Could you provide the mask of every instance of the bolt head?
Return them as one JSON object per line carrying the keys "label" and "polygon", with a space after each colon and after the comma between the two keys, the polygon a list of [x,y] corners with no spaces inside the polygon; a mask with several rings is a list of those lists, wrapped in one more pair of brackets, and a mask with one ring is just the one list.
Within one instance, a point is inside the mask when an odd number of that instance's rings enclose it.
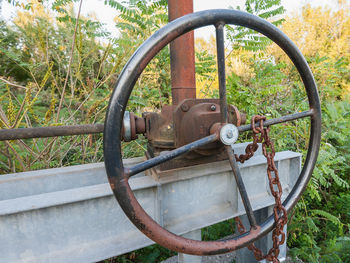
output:
{"label": "bolt head", "polygon": [[184,112],[187,112],[189,110],[189,106],[185,103],[184,102],[181,106],[181,110]]}
{"label": "bolt head", "polygon": [[220,131],[220,139],[222,143],[226,145],[230,145],[236,142],[238,138],[239,134],[237,127],[234,125],[229,123],[223,126]]}
{"label": "bolt head", "polygon": [[216,106],[214,104],[210,106],[210,110],[213,111],[217,110],[216,109]]}
{"label": "bolt head", "polygon": [[228,130],[226,135],[228,139],[229,137],[229,139],[233,138],[234,135],[232,130],[230,130],[232,129]]}

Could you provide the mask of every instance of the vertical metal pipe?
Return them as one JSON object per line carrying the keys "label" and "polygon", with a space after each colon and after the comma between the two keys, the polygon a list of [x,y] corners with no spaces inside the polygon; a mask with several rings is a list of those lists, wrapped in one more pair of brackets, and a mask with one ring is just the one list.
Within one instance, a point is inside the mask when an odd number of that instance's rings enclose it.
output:
{"label": "vertical metal pipe", "polygon": [[[191,98],[196,98],[195,64],[194,41],[194,32],[192,31],[171,42],[170,47],[171,71],[172,99],[174,105],[176,105],[184,99]],[[168,0],[168,9],[169,21],[175,20],[177,18],[189,13],[193,13],[193,0]]]}

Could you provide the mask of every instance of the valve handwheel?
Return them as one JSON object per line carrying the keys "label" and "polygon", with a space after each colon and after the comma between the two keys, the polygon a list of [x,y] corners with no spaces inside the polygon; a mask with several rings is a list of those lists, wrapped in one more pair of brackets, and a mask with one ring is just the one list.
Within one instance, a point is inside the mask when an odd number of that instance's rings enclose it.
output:
{"label": "valve handwheel", "polygon": [[[273,216],[268,217],[262,224],[257,225],[247,196],[242,193],[244,189],[243,182],[237,183],[251,226],[250,230],[230,240],[216,241],[196,241],[179,236],[164,229],[147,214],[137,201],[129,185],[128,180],[131,176],[181,155],[199,147],[218,140],[226,144],[235,143],[237,130],[240,133],[251,130],[251,125],[233,127],[227,123],[227,111],[225,73],[224,35],[224,24],[231,24],[246,27],[258,31],[269,38],[282,48],[296,66],[304,84],[309,104],[309,110],[275,119],[264,121],[265,126],[306,117],[310,117],[311,125],[307,155],[301,173],[295,185],[283,204],[287,212],[295,205],[305,188],[311,176],[318,154],[321,135],[321,111],[317,88],[311,71],[305,59],[294,43],[280,30],[268,22],[258,17],[241,11],[216,9],[198,12],[186,15],[171,22],[155,33],[137,49],[124,68],[119,78],[110,100],[105,122],[104,139],[104,154],[106,170],[110,184],[115,196],[124,212],[138,229],[155,242],[169,249],[188,254],[199,255],[210,255],[224,253],[244,247],[271,231],[275,224]],[[121,130],[124,113],[130,95],[136,81],[151,59],[164,47],[178,37],[192,30],[209,25],[215,26],[216,33],[221,119],[217,121],[221,124],[217,131],[208,136],[166,153],[148,160],[129,168],[123,168],[121,146]],[[233,154],[228,150],[231,165],[237,178],[237,165]],[[222,132],[220,140],[220,128]]]}

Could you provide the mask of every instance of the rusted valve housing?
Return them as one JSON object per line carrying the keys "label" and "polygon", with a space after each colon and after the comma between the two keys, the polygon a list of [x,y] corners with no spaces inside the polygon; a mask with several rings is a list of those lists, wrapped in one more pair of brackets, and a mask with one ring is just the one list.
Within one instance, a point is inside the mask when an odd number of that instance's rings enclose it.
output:
{"label": "rusted valve housing", "polygon": [[[160,112],[144,112],[142,118],[138,117],[132,113],[126,112],[124,116],[123,127],[123,137],[124,141],[129,141],[137,138],[137,134],[144,134],[148,141],[147,151],[146,155],[150,157],[158,156],[163,151],[168,151],[182,146],[209,135],[211,127],[220,120],[220,106],[219,99],[185,99],[177,105],[165,105]],[[214,142],[189,153],[178,159],[161,165],[161,170],[165,170],[172,169],[183,166],[189,166],[198,164],[226,159],[226,155],[220,142]],[[228,105],[228,109],[229,123],[239,126],[245,123],[246,119],[246,115],[239,112],[237,108],[232,105]]]}

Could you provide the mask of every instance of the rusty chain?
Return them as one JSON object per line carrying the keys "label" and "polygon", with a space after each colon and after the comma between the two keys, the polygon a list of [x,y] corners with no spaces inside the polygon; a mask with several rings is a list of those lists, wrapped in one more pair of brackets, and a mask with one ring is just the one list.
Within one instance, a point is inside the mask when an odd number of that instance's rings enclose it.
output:
{"label": "rusty chain", "polygon": [[[243,163],[252,157],[258,148],[258,143],[262,143],[262,151],[267,160],[267,173],[269,181],[270,190],[275,200],[275,203],[273,211],[275,224],[275,227],[272,233],[273,246],[266,255],[258,248],[253,243],[248,246],[248,249],[252,251],[257,261],[265,259],[274,263],[279,263],[278,257],[280,252],[279,246],[285,242],[285,234],[283,229],[288,220],[286,210],[282,204],[281,198],[282,194],[282,188],[279,177],[278,171],[274,162],[275,151],[273,142],[270,140],[269,133],[270,128],[263,125],[266,118],[265,116],[256,115],[251,119],[251,124],[253,132],[253,142],[247,145],[245,152],[246,153],[239,156],[235,155],[236,161]],[[246,230],[239,217],[236,217],[235,220],[239,234],[244,234]],[[259,126],[255,127],[257,122],[259,122]],[[273,178],[272,171],[274,175]]]}

